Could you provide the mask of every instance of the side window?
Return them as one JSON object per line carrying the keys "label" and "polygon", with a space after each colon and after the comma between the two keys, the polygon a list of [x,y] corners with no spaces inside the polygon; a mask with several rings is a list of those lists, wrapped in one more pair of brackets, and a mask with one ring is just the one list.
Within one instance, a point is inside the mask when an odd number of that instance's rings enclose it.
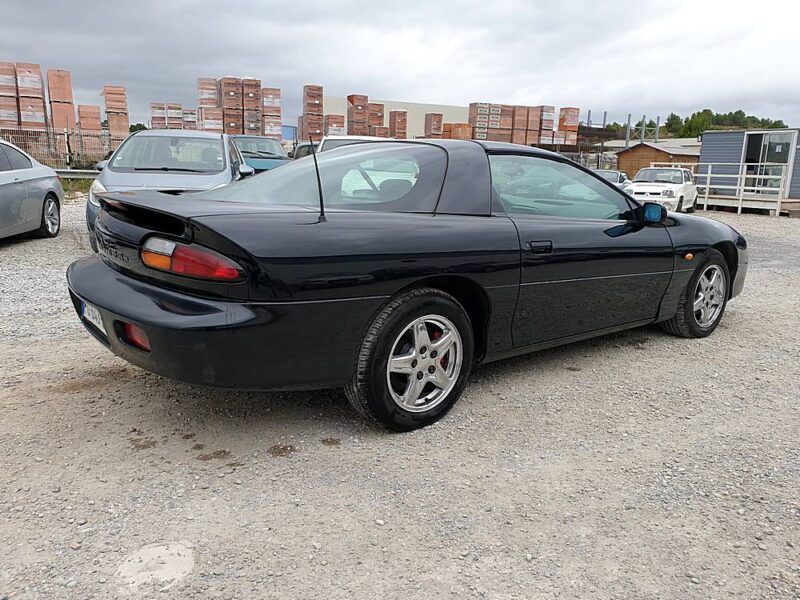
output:
{"label": "side window", "polygon": [[493,187],[508,213],[520,215],[536,215],[609,220],[626,220],[630,218],[631,207],[622,194],[571,164],[533,156],[509,155],[489,155]]}
{"label": "side window", "polygon": [[692,184],[692,176],[690,172],[691,171],[686,170],[685,172],[684,170],[684,182]]}
{"label": "side window", "polygon": [[419,171],[419,163],[411,156],[391,158],[370,158],[362,161],[343,175],[341,186],[341,198],[346,199],[355,199],[359,201],[390,202],[401,199],[409,193],[416,184]]}
{"label": "side window", "polygon": [[6,171],[10,171],[12,169],[11,164],[6,155],[4,151],[6,146],[0,143],[0,172]]}
{"label": "side window", "polygon": [[15,170],[32,168],[32,163],[26,156],[12,147],[4,145],[3,149],[11,165],[12,170]]}
{"label": "side window", "polygon": [[240,162],[238,153],[232,141],[229,140],[229,155],[231,172],[233,179],[237,179],[239,176]]}

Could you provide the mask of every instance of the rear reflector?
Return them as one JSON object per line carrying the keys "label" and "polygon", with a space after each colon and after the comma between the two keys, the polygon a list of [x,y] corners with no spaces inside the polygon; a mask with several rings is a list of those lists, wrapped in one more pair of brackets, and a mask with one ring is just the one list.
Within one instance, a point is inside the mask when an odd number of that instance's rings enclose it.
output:
{"label": "rear reflector", "polygon": [[151,348],[148,336],[147,335],[144,330],[137,326],[127,323],[123,323],[123,329],[124,341],[133,346],[145,352],[150,352]]}
{"label": "rear reflector", "polygon": [[244,272],[239,265],[230,259],[202,246],[184,244],[161,238],[151,237],[145,243],[141,253],[142,262],[150,268],[190,277],[210,280],[225,281],[237,281],[244,279]]}

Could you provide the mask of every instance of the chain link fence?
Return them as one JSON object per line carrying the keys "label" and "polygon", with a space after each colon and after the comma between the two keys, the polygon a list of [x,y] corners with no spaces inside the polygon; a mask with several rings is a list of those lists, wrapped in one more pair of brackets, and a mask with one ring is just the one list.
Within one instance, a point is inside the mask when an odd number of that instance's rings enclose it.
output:
{"label": "chain link fence", "polygon": [[41,163],[56,169],[93,169],[95,163],[107,157],[111,151],[117,148],[127,136],[111,135],[108,130],[98,131],[83,131],[78,128],[73,130],[6,128],[0,128],[0,137],[22,149]]}

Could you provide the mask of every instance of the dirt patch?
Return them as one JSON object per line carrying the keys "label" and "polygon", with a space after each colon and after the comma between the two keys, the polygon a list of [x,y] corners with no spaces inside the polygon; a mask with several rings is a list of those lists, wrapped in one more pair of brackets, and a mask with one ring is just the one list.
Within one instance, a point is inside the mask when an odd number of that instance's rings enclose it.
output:
{"label": "dirt patch", "polygon": [[270,456],[275,457],[286,457],[298,451],[293,445],[276,444],[270,447],[267,452]]}
{"label": "dirt patch", "polygon": [[129,438],[130,443],[135,449],[140,450],[147,449],[151,448],[155,446],[157,442],[153,438],[147,437],[137,437],[135,438]]}
{"label": "dirt patch", "polygon": [[332,437],[325,437],[320,440],[321,444],[325,446],[339,446],[341,443],[341,439]]}
{"label": "dirt patch", "polygon": [[230,451],[224,449],[220,449],[213,452],[199,455],[195,459],[202,461],[206,461],[222,459],[228,458],[231,454]]}

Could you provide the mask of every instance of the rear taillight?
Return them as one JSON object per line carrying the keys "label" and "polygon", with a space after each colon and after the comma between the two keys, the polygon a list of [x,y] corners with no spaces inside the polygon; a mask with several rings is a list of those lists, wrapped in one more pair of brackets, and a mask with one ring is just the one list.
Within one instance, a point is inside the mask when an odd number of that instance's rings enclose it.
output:
{"label": "rear taillight", "polygon": [[244,278],[244,272],[238,264],[230,259],[202,246],[184,244],[161,238],[151,237],[145,243],[141,253],[141,258],[144,264],[151,268],[179,275],[196,278],[221,281],[238,281]]}

